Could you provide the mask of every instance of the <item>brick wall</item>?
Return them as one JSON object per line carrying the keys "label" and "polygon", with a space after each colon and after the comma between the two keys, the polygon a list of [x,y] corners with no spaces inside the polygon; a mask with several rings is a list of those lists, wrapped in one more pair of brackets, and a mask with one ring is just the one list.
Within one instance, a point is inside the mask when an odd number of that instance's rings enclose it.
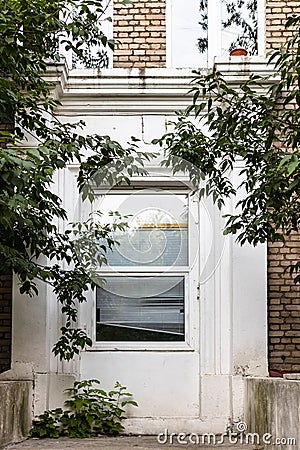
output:
{"label": "brick wall", "polygon": [[285,244],[279,243],[269,244],[268,267],[268,291],[269,323],[269,366],[271,370],[277,370],[285,372],[291,372],[300,371],[300,286],[295,284],[287,268],[289,264],[294,262],[300,258],[300,244],[299,235],[294,233],[291,237],[287,238]]}
{"label": "brick wall", "polygon": [[[279,243],[269,244],[268,255],[268,309],[269,331],[269,369],[282,372],[300,372],[300,287],[295,285],[290,275],[285,269],[292,262],[300,259],[300,238],[299,234],[293,234],[287,239],[285,244]],[[266,45],[267,49],[277,49],[284,45],[285,41],[293,33],[284,29],[285,22],[290,14],[300,14],[300,2],[297,0],[267,0],[266,5]]]}
{"label": "brick wall", "polygon": [[298,0],[266,0],[266,49],[277,49],[281,47],[284,43],[288,37],[292,36],[292,31],[284,29],[285,25],[287,19],[290,15],[300,13],[300,4]]}
{"label": "brick wall", "polygon": [[[11,349],[12,327],[12,275],[0,275],[0,373],[10,369],[11,359]],[[13,121],[2,121],[0,124],[0,131],[11,131],[13,127]],[[0,146],[5,148],[6,144],[6,139],[0,138]]]}
{"label": "brick wall", "polygon": [[114,54],[114,67],[123,67],[128,68],[137,67],[141,68],[150,67],[165,67],[166,63],[166,37],[165,14],[165,0],[143,0],[133,0],[133,4],[125,6],[115,1],[114,4],[114,20],[113,24],[114,38],[117,42]]}
{"label": "brick wall", "polygon": [[12,275],[0,275],[0,373],[10,369],[11,359],[11,349],[12,327]]}

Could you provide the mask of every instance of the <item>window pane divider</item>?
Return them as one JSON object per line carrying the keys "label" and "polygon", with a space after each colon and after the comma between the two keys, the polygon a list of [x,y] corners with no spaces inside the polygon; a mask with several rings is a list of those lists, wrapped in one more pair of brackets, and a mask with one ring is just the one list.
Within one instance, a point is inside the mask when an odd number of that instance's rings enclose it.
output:
{"label": "window pane divider", "polygon": [[142,275],[155,273],[160,274],[170,274],[174,275],[178,274],[187,273],[191,270],[188,266],[155,266],[151,267],[147,266],[148,267],[134,266],[111,266],[107,267],[102,267],[98,272],[99,276],[103,275],[108,276],[112,275],[113,276],[125,274],[144,274]]}

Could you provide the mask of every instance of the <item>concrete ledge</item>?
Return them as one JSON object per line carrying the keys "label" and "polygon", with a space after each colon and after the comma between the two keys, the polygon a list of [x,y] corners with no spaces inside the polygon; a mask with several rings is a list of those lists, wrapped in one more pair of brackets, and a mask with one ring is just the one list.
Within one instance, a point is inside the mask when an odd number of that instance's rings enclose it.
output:
{"label": "concrete ledge", "polygon": [[28,436],[31,423],[31,400],[32,395],[31,382],[27,381],[0,381],[0,448],[7,444],[21,441]]}
{"label": "concrete ledge", "polygon": [[294,449],[299,448],[300,442],[300,380],[289,380],[281,378],[246,378],[246,390],[245,419],[250,433],[258,433],[261,439],[263,435],[267,433],[273,436],[269,440],[274,444],[266,446],[268,449],[275,448]]}

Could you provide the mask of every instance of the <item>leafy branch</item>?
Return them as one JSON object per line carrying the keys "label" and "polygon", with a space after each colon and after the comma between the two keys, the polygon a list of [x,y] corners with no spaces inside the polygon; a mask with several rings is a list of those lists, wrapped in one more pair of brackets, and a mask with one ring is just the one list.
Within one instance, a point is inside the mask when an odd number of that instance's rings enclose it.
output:
{"label": "leafy branch", "polygon": [[46,411],[33,422],[33,427],[30,435],[41,438],[56,438],[63,436],[85,438],[102,434],[117,436],[124,428],[122,422],[126,417],[124,408],[128,405],[138,406],[136,402],[132,399],[132,394],[128,392],[126,387],[116,382],[113,389],[108,392],[95,386],[100,385],[100,381],[94,379],[90,380],[75,381],[73,387],[66,390],[69,398],[64,404],[68,409],[64,410],[61,408]]}
{"label": "leafy branch", "polygon": [[[80,134],[85,124],[81,121],[76,124],[61,123],[54,112],[60,103],[50,96],[51,84],[45,78],[47,64],[59,61],[57,42],[65,45],[65,50],[74,52],[80,60],[85,58],[85,49],[88,45],[113,47],[114,43],[102,33],[102,19],[107,7],[104,1],[94,0],[57,0],[50,2],[43,0],[5,0],[0,11],[0,125],[0,274],[13,272],[18,276],[21,294],[37,295],[40,281],[51,285],[65,316],[65,323],[61,330],[61,336],[54,346],[54,353],[68,360],[92,342],[84,331],[76,328],[78,304],[85,301],[85,292],[95,287],[94,273],[106,262],[105,254],[114,244],[112,234],[116,227],[125,228],[122,219],[110,226],[90,220],[83,224],[75,224],[65,231],[61,232],[61,223],[68,220],[66,211],[59,196],[53,191],[53,180],[56,173],[66,168],[68,164],[76,162],[79,166],[78,189],[84,198],[94,199],[93,189],[99,181],[110,184],[128,182],[133,174],[147,174],[143,163],[152,156],[140,153],[134,140],[125,148],[107,136]],[[28,135],[35,141],[32,149],[27,143]],[[90,250],[85,259],[82,255],[82,248]],[[85,159],[85,153],[92,155]],[[131,2],[123,0],[124,5]],[[105,168],[110,163],[110,169]]]}
{"label": "leafy branch", "polygon": [[[205,179],[205,188],[200,188],[200,195],[211,195],[220,208],[227,197],[235,198],[235,211],[226,215],[225,234],[234,233],[241,244],[249,242],[255,245],[261,242],[280,240],[284,242],[284,236],[299,231],[300,219],[300,175],[299,152],[300,143],[299,122],[299,111],[300,101],[299,90],[300,58],[299,43],[300,35],[299,31],[300,17],[293,16],[288,20],[286,26],[293,29],[293,36],[282,49],[274,52],[268,62],[275,65],[275,73],[271,79],[252,75],[237,87],[233,87],[216,68],[204,75],[197,71],[192,87],[193,101],[174,124],[174,130],[157,141],[166,151],[165,164],[171,165],[174,160],[176,169],[176,156],[182,158],[196,166],[201,174],[200,180],[195,177],[196,170],[189,176],[201,187],[200,181]],[[291,274],[300,269],[299,261],[294,265],[291,261],[290,269]],[[233,169],[239,176],[240,184],[234,185],[232,175]],[[300,277],[296,276],[295,281],[299,281]]]}

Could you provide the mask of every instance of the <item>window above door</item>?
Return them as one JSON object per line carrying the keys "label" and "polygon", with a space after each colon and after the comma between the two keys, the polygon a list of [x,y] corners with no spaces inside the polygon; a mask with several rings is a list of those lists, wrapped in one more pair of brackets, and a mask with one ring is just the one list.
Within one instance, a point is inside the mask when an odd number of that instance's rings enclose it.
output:
{"label": "window above door", "polygon": [[212,67],[215,57],[228,57],[233,47],[246,47],[249,55],[264,55],[264,0],[191,0],[187,1],[181,0],[166,0],[167,46],[167,65],[174,68],[187,67]]}

